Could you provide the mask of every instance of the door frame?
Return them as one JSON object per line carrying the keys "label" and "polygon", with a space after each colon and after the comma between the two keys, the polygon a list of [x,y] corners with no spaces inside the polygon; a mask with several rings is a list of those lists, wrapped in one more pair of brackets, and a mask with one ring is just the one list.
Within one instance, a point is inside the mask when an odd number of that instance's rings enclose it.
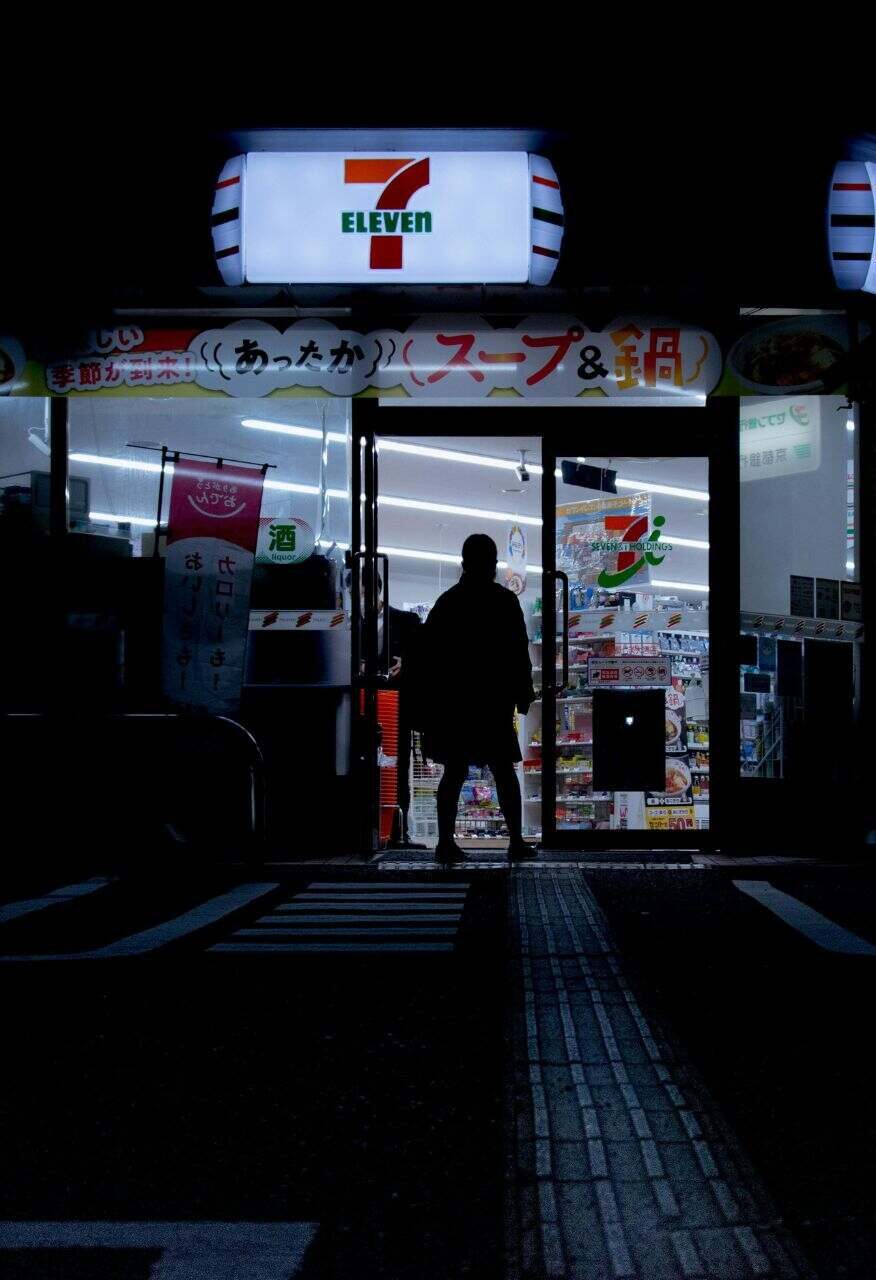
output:
{"label": "door frame", "polygon": [[[738,792],[738,733],[739,695],[737,653],[740,582],[738,400],[728,397],[709,400],[703,409],[660,408],[646,418],[641,408],[615,409],[597,416],[587,430],[586,454],[597,457],[707,457],[709,472],[709,728],[710,766],[709,829],[702,831],[557,831],[555,815],[556,787],[556,752],[543,727],[543,839],[546,847],[592,849],[718,849],[729,834]],[[575,456],[582,447],[580,430],[560,422],[555,430],[542,434],[542,557],[545,582],[556,573],[556,459]],[[542,596],[543,636],[560,634],[556,592],[546,588]],[[543,726],[555,725],[556,682],[543,681]],[[654,445],[658,425],[662,436]]]}
{"label": "door frame", "polygon": [[[376,689],[380,687],[377,616],[379,437],[457,436],[461,439],[540,436],[542,444],[542,569],[555,569],[555,457],[574,456],[581,447],[581,419],[571,414],[587,414],[587,452],[595,456],[651,456],[657,423],[678,433],[671,446],[660,444],[659,456],[706,456],[709,460],[709,585],[721,583],[722,591],[710,593],[709,622],[710,693],[710,830],[681,832],[606,831],[552,832],[553,848],[720,848],[733,829],[738,791],[738,671],[736,666],[739,607],[739,461],[738,400],[734,397],[712,397],[702,408],[664,408],[580,407],[561,400],[555,405],[485,405],[477,400],[467,407],[429,403],[382,410],[376,396],[352,400],[352,546],[365,549],[362,591],[356,573],[352,577],[352,595],[354,720],[364,699],[364,711],[354,751],[354,770],[357,774],[362,854],[371,857],[378,846],[379,782],[377,763]],[[543,742],[543,812],[553,812],[556,779],[553,754]],[[543,608],[548,604],[548,592],[542,592]],[[543,842],[549,829],[543,821]]]}

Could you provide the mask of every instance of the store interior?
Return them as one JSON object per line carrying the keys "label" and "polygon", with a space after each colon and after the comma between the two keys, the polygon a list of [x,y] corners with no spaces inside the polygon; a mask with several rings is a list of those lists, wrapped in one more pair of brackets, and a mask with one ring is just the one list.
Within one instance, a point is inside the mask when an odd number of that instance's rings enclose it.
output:
{"label": "store interior", "polygon": [[[557,564],[571,573],[569,680],[557,700],[555,725],[545,726],[540,698],[518,722],[525,836],[534,842],[545,837],[543,758],[549,752],[556,763],[555,834],[603,830],[705,829],[709,823],[708,644],[709,483],[706,458],[568,455],[556,466]],[[82,400],[69,403],[70,529],[88,541],[97,560],[109,556],[144,561],[152,558],[159,493],[160,447],[268,465],[261,513],[274,519],[299,518],[312,530],[314,548],[309,567],[325,570],[308,578],[298,565],[297,586],[276,596],[277,573],[254,574],[252,609],[350,607],[346,562],[351,540],[351,405],[345,400],[246,401],[194,400],[184,405],[145,398]],[[379,437],[379,544],[389,563],[388,603],[425,617],[437,597],[458,579],[461,544],[470,533],[487,532],[499,546],[499,579],[517,590],[528,628],[536,690],[560,653],[543,630],[541,448],[539,435],[411,436],[409,422],[389,413]],[[669,659],[662,678],[665,691],[665,789],[650,792],[594,789],[593,690],[588,681],[588,658],[634,658],[639,670],[628,679],[645,688],[648,660]],[[326,766],[342,773],[349,722],[350,630],[336,631],[266,634],[250,629],[245,690],[268,709],[272,687],[325,689],[336,751]],[[576,559],[579,547],[605,536],[604,509],[637,514],[649,527],[635,535],[655,552],[620,589],[598,588],[593,563],[585,570]],[[45,401],[12,401],[3,405],[8,451],[21,472],[4,481],[7,506],[19,491],[43,492],[48,471],[48,421]],[[462,796],[457,836],[462,843],[501,844],[506,830],[489,772],[473,769]],[[430,846],[436,837],[434,797],[441,768],[426,761],[415,736],[409,836]],[[596,556],[596,568],[618,568],[616,551]],[[586,467],[615,477],[606,488]],[[161,520],[167,519],[169,492],[166,483]]]}
{"label": "store interior", "polygon": [[[557,567],[565,566],[571,579],[569,682],[557,697],[555,726],[545,727],[540,697],[517,723],[522,758],[519,772],[524,801],[524,835],[534,842],[545,837],[543,753],[553,751],[556,763],[556,834],[603,830],[705,830],[709,822],[708,652],[708,467],[706,458],[650,457],[604,458],[576,455],[556,460]],[[390,604],[426,616],[435,599],[459,578],[459,549],[470,532],[489,532],[499,547],[499,580],[517,588],[528,629],[535,687],[540,691],[551,660],[560,665],[560,644],[553,651],[543,627],[541,445],[539,436],[392,437],[390,421],[386,436],[379,437],[380,541],[390,556]],[[665,789],[647,793],[594,789],[593,691],[588,683],[588,658],[627,657],[635,659],[635,687],[647,688],[648,659],[667,658]],[[624,497],[637,498],[640,512],[662,517],[668,547],[659,566],[644,565],[623,591],[601,590],[593,585],[564,546],[564,527],[578,514],[596,517],[606,500],[622,504]],[[487,846],[504,842],[505,827],[489,771],[472,767],[463,793],[457,830],[459,843]],[[429,845],[437,838],[434,797],[442,768],[425,759],[414,742],[410,836]],[[576,464],[615,474],[616,497],[586,483],[595,478]],[[512,560],[525,539],[524,573]],[[588,524],[581,537],[592,542],[598,531]]]}

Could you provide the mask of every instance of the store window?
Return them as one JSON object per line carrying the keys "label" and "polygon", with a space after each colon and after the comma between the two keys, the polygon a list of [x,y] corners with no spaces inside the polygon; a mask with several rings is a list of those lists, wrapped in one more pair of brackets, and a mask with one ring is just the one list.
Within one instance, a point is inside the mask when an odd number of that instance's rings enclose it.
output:
{"label": "store window", "polygon": [[[266,468],[260,511],[265,525],[296,531],[296,554],[291,564],[256,564],[253,576],[244,694],[263,686],[349,685],[349,625],[342,622],[330,636],[315,633],[314,611],[342,610],[345,557],[350,545],[349,450],[349,401],[343,400],[290,399],[268,405],[259,400],[163,400],[134,397],[69,401],[69,541],[75,549],[78,569],[70,612],[83,634],[81,659],[87,671],[92,667],[85,653],[90,644],[95,657],[93,676],[121,688],[123,709],[154,706],[160,699],[160,627],[164,609],[162,565],[174,470],[172,453]],[[163,492],[159,542],[156,549],[162,445],[170,451]],[[301,627],[279,631],[284,609],[305,620]],[[115,653],[116,672],[109,672],[108,653]],[[267,618],[278,621],[274,630],[260,624]]]}
{"label": "store window", "polygon": [[821,722],[820,694],[827,671],[834,672],[833,711],[838,725],[852,722],[854,625],[847,625],[854,585],[859,581],[857,476],[858,472],[857,409],[841,396],[773,397],[740,400],[741,561],[740,722],[740,770],[743,777],[784,778],[798,773],[804,757],[812,754],[811,732],[814,722]]}

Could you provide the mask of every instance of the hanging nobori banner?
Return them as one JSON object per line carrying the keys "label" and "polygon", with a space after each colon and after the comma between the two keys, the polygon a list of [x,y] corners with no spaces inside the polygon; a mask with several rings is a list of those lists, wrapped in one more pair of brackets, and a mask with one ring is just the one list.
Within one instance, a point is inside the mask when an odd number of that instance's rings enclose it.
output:
{"label": "hanging nobori banner", "polygon": [[108,394],[189,395],[210,392],[237,397],[260,397],[302,393],[350,396],[369,391],[415,398],[484,398],[491,395],[562,398],[592,395],[633,402],[701,403],[720,378],[722,362],[717,339],[704,330],[670,322],[620,317],[598,332],[574,316],[533,316],[511,329],[494,328],[478,315],[453,314],[420,317],[404,332],[386,329],[365,334],[319,319],[298,320],[282,331],[262,319],[243,320],[209,330],[140,331],[135,327],[94,332],[82,353],[48,363],[43,379],[34,375],[28,394]]}
{"label": "hanging nobori banner", "polygon": [[165,568],[165,596],[163,650],[163,689],[167,698],[176,705],[230,716],[239,710],[249,618],[250,592],[264,477],[260,470],[182,458],[174,463]]}

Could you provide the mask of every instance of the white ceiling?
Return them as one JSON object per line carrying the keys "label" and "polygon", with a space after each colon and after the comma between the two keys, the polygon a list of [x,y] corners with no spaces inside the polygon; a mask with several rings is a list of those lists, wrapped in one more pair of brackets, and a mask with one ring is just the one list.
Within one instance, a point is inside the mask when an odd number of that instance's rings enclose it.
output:
{"label": "white ceiling", "polygon": [[[328,430],[345,433],[349,418],[349,401],[301,398],[267,401],[237,401],[217,398],[164,400],[122,397],[70,401],[71,452],[156,463],[158,455],[129,447],[132,441],[150,441],[178,449],[275,464],[268,474],[269,483],[277,481],[316,486],[319,480],[320,441],[242,426],[245,418],[320,429],[324,414]],[[478,530],[491,534],[501,547],[511,522],[522,516],[541,517],[540,477],[522,486],[513,472],[455,461],[394,453],[383,449],[379,461],[380,494],[504,513],[505,521],[486,520],[482,517],[383,507],[380,512],[380,542],[384,545],[457,555],[465,536]],[[87,476],[91,484],[90,509],[123,517],[155,518],[158,475],[73,460],[70,474]],[[21,399],[2,402],[0,471],[47,469],[48,459],[27,436],[44,428],[43,403]],[[705,460],[658,457],[646,460],[620,457],[586,460],[617,469],[621,477],[701,489],[707,488]],[[526,448],[528,463],[541,463],[539,437],[511,434],[501,437],[424,436],[404,439],[442,449],[519,461],[519,449]],[[666,535],[708,540],[708,504],[677,497],[654,495],[652,510],[667,517]],[[670,580],[707,582],[707,552],[677,546],[661,572]],[[264,500],[265,514],[297,514],[315,524],[320,516],[316,497],[267,489]],[[348,489],[348,450],[342,443],[329,445],[328,486],[338,491]],[[349,542],[348,503],[332,499],[326,537]],[[600,494],[557,482],[557,503],[582,501]],[[527,525],[529,562],[542,563],[540,527]],[[423,574],[423,564],[397,559],[394,574]]]}

